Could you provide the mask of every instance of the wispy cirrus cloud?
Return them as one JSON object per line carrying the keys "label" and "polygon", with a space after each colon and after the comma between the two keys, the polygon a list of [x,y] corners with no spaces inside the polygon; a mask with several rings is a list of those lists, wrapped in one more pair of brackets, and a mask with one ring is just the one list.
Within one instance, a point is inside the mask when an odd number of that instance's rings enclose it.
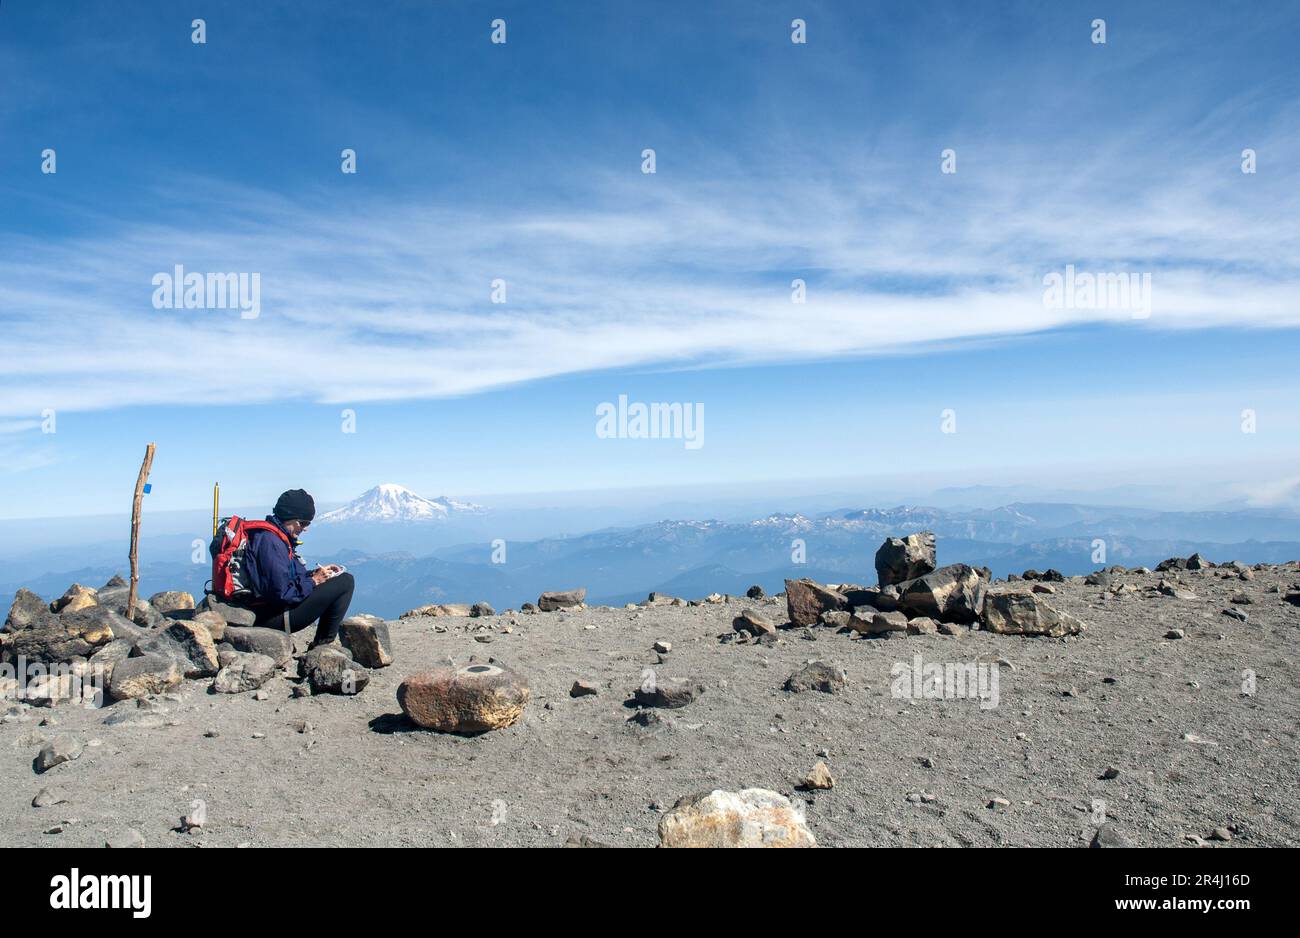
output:
{"label": "wispy cirrus cloud", "polygon": [[[576,372],[613,368],[744,364],[889,353],[1100,322],[1121,328],[1300,327],[1300,234],[1291,222],[1300,208],[1294,171],[1244,176],[1227,153],[1207,156],[1191,141],[1158,166],[1133,170],[1134,134],[1063,175],[1030,146],[1001,146],[996,167],[976,164],[952,176],[926,173],[880,162],[859,167],[846,152],[823,154],[814,173],[791,179],[760,168],[740,178],[615,175],[599,170],[572,175],[559,197],[522,204],[451,205],[389,194],[360,203],[320,193],[293,197],[211,180],[180,179],[155,196],[157,206],[183,207],[183,224],[158,211],[142,219],[103,214],[88,234],[50,239],[0,234],[0,353],[8,363],[0,383],[0,417],[27,418],[45,408],[80,410],[157,403],[205,404],[300,399],[334,402],[450,396]],[[1066,264],[1097,270],[1149,272],[1154,276],[1151,318],[1136,323],[1128,310],[1054,309],[1044,306],[1042,277]],[[154,310],[151,277],[178,264],[193,272],[258,271],[262,282],[261,317],[242,321],[235,310]],[[493,279],[506,281],[507,304],[488,301]],[[807,302],[791,303],[791,280],[806,280]]]}

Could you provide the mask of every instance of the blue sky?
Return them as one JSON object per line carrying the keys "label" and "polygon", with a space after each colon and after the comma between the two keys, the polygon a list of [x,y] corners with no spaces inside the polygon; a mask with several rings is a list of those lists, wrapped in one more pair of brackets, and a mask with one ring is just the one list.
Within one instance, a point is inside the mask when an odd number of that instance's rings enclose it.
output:
{"label": "blue sky", "polygon": [[[1291,3],[1252,4],[1250,17],[1218,3],[852,3],[333,3],[54,5],[6,0],[0,10],[0,518],[96,513],[121,507],[146,441],[159,443],[151,506],[202,506],[214,479],[242,503],[269,499],[292,484],[335,502],[385,480],[452,495],[760,482],[886,475],[932,484],[1111,484],[1177,477],[1259,503],[1295,499],[1300,451],[1300,270],[1300,74],[1293,49],[1300,14]],[[151,277],[178,264],[193,272],[258,272],[262,311],[251,321],[228,309],[154,309]],[[595,408],[619,397],[704,404],[704,444],[596,437]],[[1152,275],[1150,318],[1115,309],[1056,309],[1043,304],[1043,276],[1066,268]],[[358,173],[339,172],[341,149],[357,151]],[[192,17],[205,17],[207,44],[191,43]],[[807,44],[789,42],[794,17],[807,21]],[[807,282],[807,303],[790,303],[792,279]],[[1242,149],[1256,150],[1258,172],[1241,173]],[[506,43],[489,42],[493,18],[506,20]],[[957,173],[939,172],[943,149],[955,149]],[[1106,18],[1106,44],[1090,42],[1094,18]],[[40,172],[45,148],[57,151],[57,174]],[[506,281],[507,303],[489,301],[494,278]],[[657,173],[641,173],[644,148],[656,150]],[[355,410],[357,433],[341,433],[343,409]],[[1256,412],[1256,433],[1241,433],[1242,410]],[[45,409],[57,413],[57,433],[40,432]],[[955,410],[957,433],[939,432],[946,409]]]}

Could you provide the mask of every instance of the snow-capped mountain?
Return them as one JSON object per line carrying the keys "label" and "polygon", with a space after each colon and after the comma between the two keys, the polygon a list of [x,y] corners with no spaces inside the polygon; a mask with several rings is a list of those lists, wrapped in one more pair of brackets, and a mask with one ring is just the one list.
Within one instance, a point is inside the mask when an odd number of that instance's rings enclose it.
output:
{"label": "snow-capped mountain", "polygon": [[480,506],[443,497],[432,499],[425,498],[400,485],[389,483],[376,486],[341,508],[325,513],[315,520],[318,524],[347,523],[393,523],[443,521],[455,515],[480,513],[485,510]]}

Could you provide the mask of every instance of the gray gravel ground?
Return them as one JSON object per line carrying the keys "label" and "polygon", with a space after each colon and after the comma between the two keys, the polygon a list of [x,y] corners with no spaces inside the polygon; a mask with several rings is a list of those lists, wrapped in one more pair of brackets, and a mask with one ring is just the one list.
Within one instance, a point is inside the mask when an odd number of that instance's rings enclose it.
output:
{"label": "gray gravel ground", "polygon": [[[1057,585],[1048,602],[1086,622],[1086,633],[1067,640],[999,636],[981,632],[869,640],[823,628],[784,631],[775,646],[719,641],[740,609],[755,608],[784,623],[784,599],[731,599],[720,604],[397,621],[390,624],[397,657],[358,697],[290,697],[295,682],[283,673],[266,686],[270,699],[208,694],[206,681],[189,681],[150,710],[128,701],[100,710],[26,708],[0,725],[0,845],[95,847],[135,829],[149,846],[559,846],[581,837],[612,846],[654,846],[659,815],[683,795],[713,788],[767,787],[804,803],[809,826],[822,846],[1087,846],[1101,812],[1136,846],[1193,846],[1192,834],[1215,847],[1300,845],[1297,738],[1300,710],[1300,611],[1268,588],[1289,589],[1300,577],[1300,567],[1264,568],[1248,583],[1213,570],[1178,574],[1197,599],[1176,599],[1150,590],[1160,575],[1120,575],[1140,591],[1114,599],[1077,579]],[[415,730],[401,718],[394,691],[404,675],[450,658],[462,662],[497,658],[528,678],[534,697],[517,725],[474,738]],[[973,699],[905,699],[891,695],[891,667],[918,654],[927,662],[983,662],[998,670],[998,706],[984,709]],[[695,677],[708,688],[701,698],[647,728],[628,721],[636,711],[625,704],[650,668],[661,678]],[[850,683],[838,694],[784,692],[785,677],[813,657],[843,666]],[[38,776],[32,766],[40,745],[57,733],[70,733],[86,746],[81,756]],[[830,791],[800,792],[794,786],[820,758],[838,781]],[[205,803],[206,823],[198,832],[175,830],[196,799]],[[1253,599],[1246,624],[1221,614],[1241,591]],[[32,798],[44,787],[63,789],[66,802],[36,809]],[[569,698],[575,678],[599,683],[595,697]],[[659,639],[673,643],[662,662],[651,646]],[[117,711],[132,717],[112,726],[101,721]],[[1254,693],[1242,693],[1248,671],[1255,674]],[[1186,630],[1182,640],[1164,638],[1172,627]],[[1216,828],[1232,839],[1208,840]]]}

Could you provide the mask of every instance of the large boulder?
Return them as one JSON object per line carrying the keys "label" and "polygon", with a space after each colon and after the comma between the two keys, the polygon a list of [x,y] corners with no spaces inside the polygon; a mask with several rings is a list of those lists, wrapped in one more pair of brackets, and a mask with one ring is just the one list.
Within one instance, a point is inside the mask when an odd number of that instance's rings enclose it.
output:
{"label": "large boulder", "polygon": [[203,624],[190,621],[171,621],[167,627],[158,631],[138,646],[142,653],[171,657],[178,662],[185,677],[191,678],[208,677],[216,674],[219,666],[215,644],[209,631]]}
{"label": "large boulder", "polygon": [[110,695],[116,700],[134,699],[165,692],[181,683],[183,679],[181,668],[174,658],[157,655],[145,655],[124,660],[115,665],[109,687]]}
{"label": "large boulder", "polygon": [[254,653],[234,652],[223,658],[223,665],[213,681],[211,688],[214,693],[234,694],[257,690],[274,676],[276,669],[276,662],[268,656]]}
{"label": "large boulder", "polygon": [[18,631],[42,625],[53,618],[48,605],[36,594],[24,588],[20,588],[16,593],[2,631],[9,632]]}
{"label": "large boulder", "polygon": [[789,621],[796,626],[809,626],[817,624],[823,612],[842,610],[848,608],[848,601],[842,593],[807,578],[796,580],[785,580],[785,588]]}
{"label": "large boulder", "polygon": [[285,667],[293,658],[293,645],[289,634],[281,630],[267,627],[247,627],[228,625],[225,631],[224,641],[230,644],[235,650],[239,651],[266,655],[274,660],[278,666]]}
{"label": "large boulder", "polygon": [[803,812],[782,794],[765,789],[752,788],[734,792],[719,790],[691,795],[681,799],[661,818],[658,828],[661,846],[669,848],[815,847],[815,838],[805,824]]}
{"label": "large boulder", "polygon": [[970,623],[978,620],[989,582],[975,569],[965,564],[955,564],[943,567],[921,577],[899,584],[898,608],[910,617],[927,617],[937,621]]}
{"label": "large boulder", "polygon": [[39,621],[33,626],[5,635],[4,653],[7,660],[14,660],[21,656],[29,661],[66,662],[77,657],[89,657],[100,646],[112,641],[120,623],[129,629],[134,627],[122,617],[100,606],[93,606],[86,609]]}
{"label": "large boulder", "polygon": [[350,657],[344,649],[333,645],[321,645],[310,650],[299,660],[299,673],[308,683],[313,694],[331,694],[354,695],[363,690],[370,682],[370,673]]}
{"label": "large boulder", "polygon": [[392,644],[387,623],[374,615],[359,615],[345,619],[341,624],[339,637],[342,645],[347,648],[356,662],[367,668],[380,668],[393,664]]}
{"label": "large boulder", "polygon": [[230,626],[251,627],[256,621],[256,613],[246,607],[238,606],[222,602],[213,595],[208,593],[195,607],[196,615],[205,612],[212,612],[218,615]]}
{"label": "large boulder", "polygon": [[992,633],[1058,637],[1078,633],[1084,629],[1083,623],[1076,618],[1052,608],[1040,594],[1029,592],[990,592],[985,599],[981,619],[984,629]]}
{"label": "large boulder", "polygon": [[522,714],[531,696],[530,689],[520,675],[509,669],[495,664],[470,664],[460,668],[442,667],[408,676],[397,689],[397,699],[404,713],[418,726],[453,733],[474,733],[504,728],[514,723]]}
{"label": "large boulder", "polygon": [[575,590],[546,592],[540,595],[537,605],[543,611],[555,611],[578,606],[583,603],[587,592],[585,588],[573,589]]}
{"label": "large boulder", "polygon": [[877,551],[875,557],[875,566],[880,587],[901,583],[929,574],[936,569],[936,546],[935,535],[930,532],[921,532],[902,538],[888,538]]}
{"label": "large boulder", "polygon": [[79,584],[73,584],[61,597],[50,604],[50,610],[55,613],[70,612],[75,612],[97,604],[97,591]]}

